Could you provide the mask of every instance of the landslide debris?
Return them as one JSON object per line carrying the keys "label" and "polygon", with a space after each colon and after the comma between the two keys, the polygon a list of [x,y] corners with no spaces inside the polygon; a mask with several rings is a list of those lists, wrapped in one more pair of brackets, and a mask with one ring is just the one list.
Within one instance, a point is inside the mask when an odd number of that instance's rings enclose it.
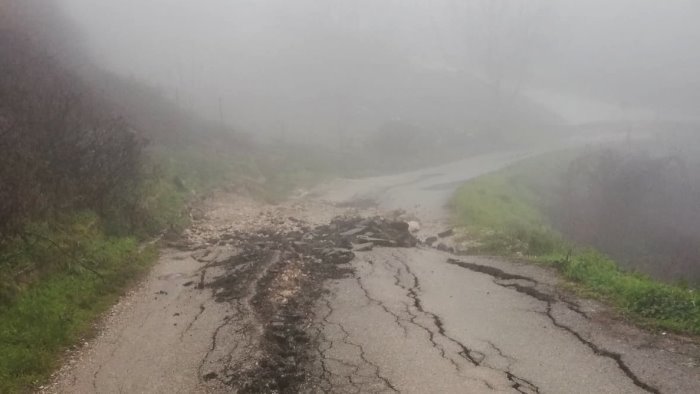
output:
{"label": "landslide debris", "polygon": [[[225,247],[238,252],[225,259],[206,259],[215,252],[195,252],[200,259],[207,262],[203,270],[215,266],[223,273],[197,288],[211,289],[217,302],[229,302],[237,312],[237,316],[224,319],[224,325],[237,321],[244,323],[246,338],[253,343],[249,354],[220,356],[215,360],[202,361],[219,365],[215,370],[201,369],[201,379],[205,382],[215,381],[241,393],[296,393],[305,380],[314,355],[312,339],[308,329],[313,323],[312,307],[322,294],[324,280],[349,276],[353,272],[349,263],[355,256],[355,252],[369,250],[376,246],[399,247],[413,247],[419,242],[411,233],[407,222],[386,219],[382,217],[336,217],[327,224],[313,227],[297,219],[293,219],[294,226],[272,226],[255,231],[232,231],[221,235],[216,247]],[[223,346],[214,335],[211,354],[216,354],[216,346]]]}

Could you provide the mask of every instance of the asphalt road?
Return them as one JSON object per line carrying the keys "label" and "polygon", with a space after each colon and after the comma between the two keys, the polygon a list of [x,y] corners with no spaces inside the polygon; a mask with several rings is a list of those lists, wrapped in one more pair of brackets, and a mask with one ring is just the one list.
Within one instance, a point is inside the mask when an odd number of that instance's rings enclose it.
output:
{"label": "asphalt road", "polygon": [[[407,249],[378,248],[361,254],[352,262],[357,271],[354,277],[329,284],[331,292],[319,305],[319,361],[316,368],[316,384],[330,392],[475,393],[499,392],[554,393],[635,393],[639,392],[700,393],[697,345],[680,338],[650,334],[619,321],[602,305],[559,292],[557,275],[530,265],[480,257],[458,257],[423,247]],[[417,217],[423,225],[420,235],[424,238],[447,228],[445,204],[456,187],[468,179],[494,170],[527,157],[525,152],[511,152],[478,157],[402,175],[353,180],[337,181],[319,190],[316,198],[336,202],[376,202],[381,211],[402,210]]]}
{"label": "asphalt road", "polygon": [[[560,292],[557,275],[528,264],[474,256],[455,256],[424,246],[409,248],[378,248],[358,254],[350,264],[355,270],[351,276],[324,282],[327,291],[317,300],[303,328],[311,338],[308,350],[313,361],[299,390],[303,392],[472,393],[510,392],[533,393],[633,393],[637,392],[700,393],[700,350],[695,340],[669,335],[647,333],[619,320],[604,306]],[[66,363],[42,391],[61,393],[178,393],[235,392],[240,375],[265,383],[265,377],[255,375],[265,357],[263,342],[273,322],[265,320],[257,302],[270,284],[283,286],[266,300],[280,303],[300,292],[298,265],[245,264],[228,273],[233,282],[227,303],[218,301],[222,292],[215,285],[225,270],[224,265],[242,246],[228,241],[265,229],[297,231],[301,220],[312,225],[324,224],[337,214],[390,215],[398,208],[421,222],[420,239],[446,229],[445,202],[461,182],[518,161],[529,155],[520,151],[475,157],[446,165],[394,176],[335,181],[319,187],[302,198],[273,207],[225,193],[207,199],[182,244],[164,248],[160,260],[142,284],[122,299],[101,323],[98,336],[66,355]]]}

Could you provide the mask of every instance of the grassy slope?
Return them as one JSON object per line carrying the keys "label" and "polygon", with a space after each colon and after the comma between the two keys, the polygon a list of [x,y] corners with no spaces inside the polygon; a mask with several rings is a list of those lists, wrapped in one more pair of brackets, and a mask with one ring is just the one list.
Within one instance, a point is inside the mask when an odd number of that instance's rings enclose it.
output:
{"label": "grassy slope", "polygon": [[458,225],[462,226],[468,239],[478,241],[470,248],[477,253],[481,253],[526,256],[532,260],[556,268],[584,294],[609,302],[630,318],[650,327],[698,335],[700,331],[700,295],[693,290],[682,286],[661,283],[641,274],[622,271],[613,260],[595,250],[570,244],[550,226],[543,207],[551,201],[551,193],[555,190],[558,178],[568,162],[569,154],[561,153],[536,158],[498,172],[481,177],[464,185],[455,194],[450,205]]}
{"label": "grassy slope", "polygon": [[146,175],[141,189],[137,190],[142,223],[130,223],[117,208],[114,217],[100,217],[90,212],[68,212],[48,222],[26,224],[25,234],[0,245],[0,260],[5,268],[0,274],[0,392],[24,392],[44,381],[58,364],[61,355],[64,350],[91,333],[94,321],[115,302],[128,286],[148,269],[157,256],[157,247],[140,247],[141,242],[167,228],[180,229],[187,225],[186,204],[194,195],[205,193],[216,186],[252,173],[240,160],[224,162],[200,151],[182,152],[173,150],[151,155],[155,163],[152,170]]}
{"label": "grassy slope", "polygon": [[44,223],[29,225],[24,239],[13,239],[14,245],[5,245],[0,257],[13,262],[15,272],[32,272],[33,277],[14,282],[16,289],[3,288],[4,302],[0,303],[0,392],[19,392],[26,391],[37,382],[43,381],[57,364],[59,355],[64,349],[90,333],[93,320],[113,303],[125,287],[141,274],[156,257],[155,248],[140,249],[138,241],[130,237],[111,237],[104,234],[96,216],[89,213],[74,214],[60,226]]}
{"label": "grassy slope", "polygon": [[[273,152],[261,150],[254,161],[252,155],[216,153],[200,147],[168,148],[162,146],[150,153],[150,163],[141,189],[137,191],[142,221],[136,225],[120,217],[118,208],[114,217],[101,218],[90,212],[68,213],[53,222],[28,224],[25,237],[20,237],[0,246],[0,258],[8,269],[0,273],[0,393],[27,391],[46,380],[59,361],[64,350],[91,333],[94,321],[115,302],[128,286],[148,269],[158,255],[155,246],[140,251],[139,243],[167,228],[179,230],[187,226],[186,204],[195,196],[205,194],[218,187],[229,185],[245,187],[254,197],[278,202],[299,186],[307,186],[330,175],[324,159],[308,152],[286,151]],[[16,272],[31,272],[25,277],[15,278]]]}

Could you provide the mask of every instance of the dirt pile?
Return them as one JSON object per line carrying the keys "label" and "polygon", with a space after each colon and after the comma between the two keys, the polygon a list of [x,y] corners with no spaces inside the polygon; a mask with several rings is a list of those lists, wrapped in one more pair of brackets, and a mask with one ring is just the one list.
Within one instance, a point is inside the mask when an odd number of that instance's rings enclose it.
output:
{"label": "dirt pile", "polygon": [[[210,243],[217,245],[193,253],[207,263],[204,270],[215,267],[223,273],[207,282],[204,273],[198,287],[212,290],[216,301],[230,303],[236,312],[233,316],[227,317],[222,328],[237,321],[236,327],[243,327],[244,335],[256,346],[250,346],[248,353],[222,355],[216,352],[217,341],[213,340],[213,354],[217,354],[216,360],[205,360],[207,367],[200,370],[203,381],[215,381],[239,392],[296,392],[307,377],[307,368],[311,362],[312,339],[307,330],[313,321],[312,307],[323,291],[323,282],[329,279],[345,277],[351,273],[350,261],[354,258],[356,251],[368,250],[375,246],[402,247],[413,247],[419,242],[409,231],[409,223],[377,217],[335,217],[329,224],[313,227],[297,219],[289,220],[294,226],[273,226],[255,231],[234,231],[221,234]],[[211,259],[222,247],[234,252],[230,257]]]}

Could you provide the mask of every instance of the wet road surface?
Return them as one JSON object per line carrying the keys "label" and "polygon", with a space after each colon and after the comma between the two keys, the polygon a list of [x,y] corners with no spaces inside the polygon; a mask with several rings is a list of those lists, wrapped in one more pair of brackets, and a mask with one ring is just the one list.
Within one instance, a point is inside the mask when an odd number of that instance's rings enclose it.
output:
{"label": "wet road surface", "polygon": [[[424,245],[409,248],[379,247],[359,253],[347,265],[351,272],[319,283],[325,290],[302,310],[300,345],[282,359],[279,369],[296,375],[293,391],[312,392],[488,393],[493,392],[549,393],[700,393],[699,347],[692,339],[649,333],[619,321],[605,306],[564,293],[556,275],[533,265],[476,256],[455,256]],[[273,329],[287,326],[273,313],[299,301],[300,287],[309,286],[308,269],[293,251],[274,254],[256,254],[234,267],[232,263],[248,243],[262,244],[272,228],[279,240],[328,222],[336,215],[395,215],[398,208],[421,223],[420,240],[447,228],[444,204],[459,183],[523,159],[527,153],[514,152],[482,156],[428,169],[393,176],[335,181],[317,188],[303,198],[272,207],[225,193],[211,197],[203,206],[203,213],[184,237],[186,243],[165,248],[151,275],[113,309],[102,324],[99,336],[68,356],[67,362],[44,391],[90,393],[147,392],[162,393],[274,391],[238,384],[245,379],[266,383],[260,368],[270,362],[268,337],[280,334]],[[236,281],[229,290],[217,285],[226,274]]]}

